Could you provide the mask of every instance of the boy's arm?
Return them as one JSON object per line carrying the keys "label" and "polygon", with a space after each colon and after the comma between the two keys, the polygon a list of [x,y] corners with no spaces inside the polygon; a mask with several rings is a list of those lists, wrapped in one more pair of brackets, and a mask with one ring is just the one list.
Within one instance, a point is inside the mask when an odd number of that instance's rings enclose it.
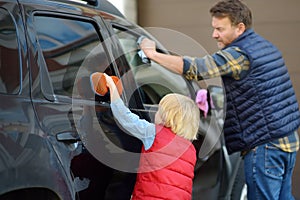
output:
{"label": "boy's arm", "polygon": [[119,93],[115,84],[112,79],[112,78],[105,74],[104,74],[106,78],[107,86],[110,90],[111,104],[111,108],[114,116],[124,129],[132,135],[136,137],[142,141],[146,150],[148,149],[152,146],[155,136],[155,125],[143,119],[141,119],[136,115],[129,110],[124,104],[124,103],[120,97]]}

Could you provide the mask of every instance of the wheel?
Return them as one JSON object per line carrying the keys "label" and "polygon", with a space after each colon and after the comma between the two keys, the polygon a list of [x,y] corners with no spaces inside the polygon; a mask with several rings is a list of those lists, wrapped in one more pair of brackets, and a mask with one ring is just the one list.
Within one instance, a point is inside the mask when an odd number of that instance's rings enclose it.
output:
{"label": "wheel", "polygon": [[47,189],[35,188],[26,188],[28,189],[23,189],[12,191],[0,196],[0,199],[3,200],[14,200],[18,199],[27,200],[60,200],[60,198],[53,192]]}

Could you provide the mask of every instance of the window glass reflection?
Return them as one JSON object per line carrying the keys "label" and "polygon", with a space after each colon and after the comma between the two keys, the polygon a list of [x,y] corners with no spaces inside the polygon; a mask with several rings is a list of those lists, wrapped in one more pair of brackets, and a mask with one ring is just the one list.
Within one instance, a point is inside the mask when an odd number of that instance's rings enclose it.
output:
{"label": "window glass reflection", "polygon": [[17,37],[15,24],[13,20],[9,14],[6,10],[0,9],[0,93],[13,94],[18,94],[20,90],[20,61],[19,63],[20,58],[19,54],[18,49]]}
{"label": "window glass reflection", "polygon": [[42,49],[55,94],[59,95],[72,96],[76,78],[79,72],[81,73],[85,71],[87,76],[93,72],[98,71],[104,72],[109,66],[108,59],[97,32],[93,24],[88,22],[71,19],[65,19],[46,16],[35,16],[35,26],[37,31],[39,43]]}

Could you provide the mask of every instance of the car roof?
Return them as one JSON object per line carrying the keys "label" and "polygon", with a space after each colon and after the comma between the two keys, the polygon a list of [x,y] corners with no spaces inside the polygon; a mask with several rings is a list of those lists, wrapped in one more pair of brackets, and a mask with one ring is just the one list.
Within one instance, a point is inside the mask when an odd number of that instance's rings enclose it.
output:
{"label": "car roof", "polygon": [[115,15],[122,18],[126,18],[125,17],[113,4],[106,0],[50,0],[52,1],[68,3],[75,4],[87,5],[88,6],[101,11]]}

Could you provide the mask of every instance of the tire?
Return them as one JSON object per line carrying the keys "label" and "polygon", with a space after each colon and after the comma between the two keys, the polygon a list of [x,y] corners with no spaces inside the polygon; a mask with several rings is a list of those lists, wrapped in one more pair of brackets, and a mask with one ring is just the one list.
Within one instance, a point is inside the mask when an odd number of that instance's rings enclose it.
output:
{"label": "tire", "polygon": [[247,186],[245,182],[244,171],[244,167],[243,162],[240,162],[239,168],[237,173],[235,179],[232,189],[231,194],[231,200],[247,200]]}
{"label": "tire", "polygon": [[22,189],[10,192],[0,196],[0,199],[3,200],[14,200],[18,199],[27,200],[61,200],[55,193],[51,191],[46,189],[41,189],[34,188],[30,189]]}

